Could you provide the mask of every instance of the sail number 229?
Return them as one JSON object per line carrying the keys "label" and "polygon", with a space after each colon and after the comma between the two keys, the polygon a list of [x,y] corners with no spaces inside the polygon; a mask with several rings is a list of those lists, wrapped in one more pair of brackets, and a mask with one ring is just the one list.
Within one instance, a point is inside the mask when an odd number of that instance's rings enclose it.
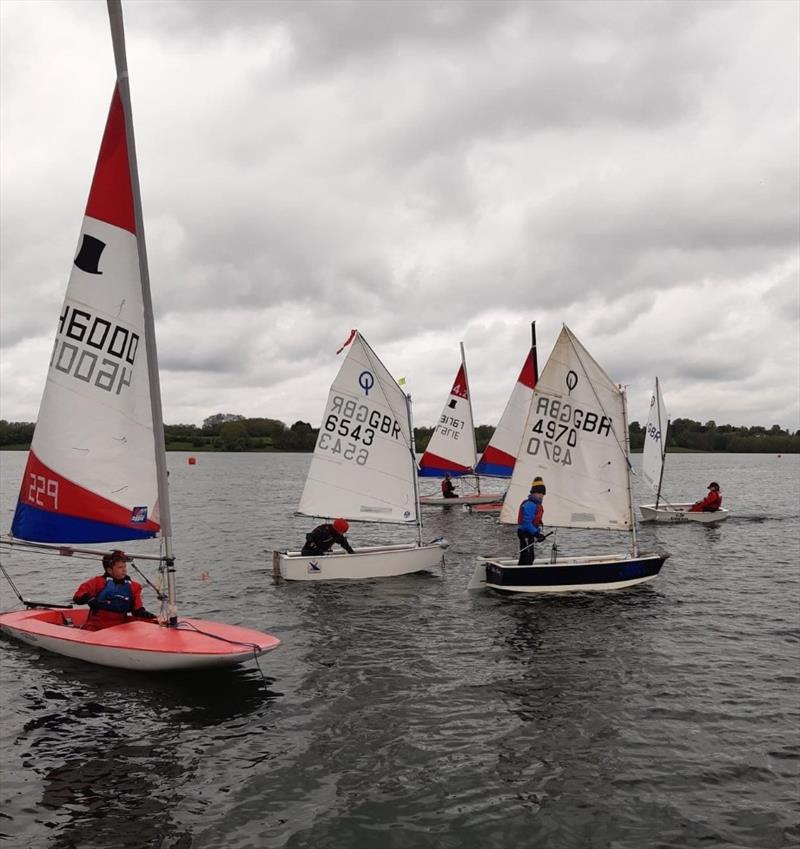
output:
{"label": "sail number 229", "polygon": [[[26,502],[42,507],[46,507],[57,510],[58,508],[58,481],[46,478],[42,475],[31,472],[29,475],[29,484]],[[45,503],[42,498],[50,499],[50,503]]]}

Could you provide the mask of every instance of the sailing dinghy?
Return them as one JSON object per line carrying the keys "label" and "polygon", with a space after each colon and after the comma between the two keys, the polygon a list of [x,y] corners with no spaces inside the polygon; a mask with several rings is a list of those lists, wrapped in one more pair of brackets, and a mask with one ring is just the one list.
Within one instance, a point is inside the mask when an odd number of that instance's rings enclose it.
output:
{"label": "sailing dinghy", "polygon": [[277,648],[281,640],[259,631],[208,621],[178,618],[159,377],[134,142],[120,0],[108,1],[117,72],[117,79],[84,218],[79,243],[60,316],[44,393],[9,538],[1,541],[13,549],[102,557],[103,551],[72,549],[73,543],[104,543],[161,537],[162,554],[155,558],[167,585],[159,622],[136,619],[98,631],[82,630],[88,610],[65,611],[63,606],[23,601],[29,609],[0,614],[0,630],[21,641],[52,652],[101,665],[144,671],[184,670],[231,666]]}
{"label": "sailing dinghy", "polygon": [[306,556],[297,551],[274,551],[273,556],[273,573],[276,578],[301,581],[347,579],[351,580],[395,576],[432,569],[443,564],[443,550],[448,543],[441,539],[423,544],[416,465],[413,444],[410,400],[359,332],[354,329],[338,353],[347,348],[347,354],[331,387],[313,456],[297,512],[308,517],[340,517],[353,522],[385,523],[417,526],[417,542],[356,547],[353,554],[335,550],[322,556]]}
{"label": "sailing dinghy", "polygon": [[654,521],[664,523],[694,522],[703,524],[718,523],[726,520],[730,514],[728,510],[721,508],[713,512],[691,512],[692,503],[669,503],[662,497],[662,486],[666,455],[666,449],[669,421],[661,392],[660,380],[656,377],[646,429],[642,461],[642,475],[646,483],[656,494],[655,504],[639,505],[643,521]]}
{"label": "sailing dinghy", "polygon": [[615,385],[565,325],[534,389],[510,485],[499,522],[516,526],[519,505],[527,497],[534,475],[540,475],[548,482],[544,505],[544,520],[546,527],[626,531],[631,534],[631,550],[628,554],[558,557],[555,544],[549,560],[537,561],[532,565],[517,565],[517,558],[479,557],[468,589],[488,588],[510,593],[546,593],[576,591],[598,591],[624,588],[655,579],[666,559],[666,555],[639,552],[631,498],[629,450],[624,389]]}
{"label": "sailing dinghy", "polygon": [[[460,343],[461,362],[438,424],[419,463],[419,476],[442,478],[447,475],[454,478],[475,475],[477,455],[473,416],[463,343]],[[491,504],[503,496],[500,492],[480,492],[480,479],[476,478],[478,491],[447,498],[442,495],[420,495],[420,504],[427,506],[446,506]]]}

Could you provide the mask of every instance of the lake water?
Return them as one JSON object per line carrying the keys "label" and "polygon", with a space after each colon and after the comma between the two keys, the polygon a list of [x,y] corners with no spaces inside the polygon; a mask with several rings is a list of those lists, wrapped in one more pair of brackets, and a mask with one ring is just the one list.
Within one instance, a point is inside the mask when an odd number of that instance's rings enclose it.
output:
{"label": "lake water", "polygon": [[[259,661],[226,673],[160,676],[127,673],[67,660],[0,637],[2,780],[0,784],[0,844],[7,847],[173,849],[261,849],[267,847],[351,849],[535,849],[738,847],[765,849],[800,846],[800,565],[800,456],[669,454],[664,488],[672,501],[699,499],[716,479],[734,516],[722,526],[640,526],[642,546],[672,553],[653,584],[613,594],[528,598],[466,592],[475,553],[515,553],[515,529],[458,509],[424,511],[426,539],[444,534],[451,542],[442,571],[357,584],[273,584],[270,551],[299,544],[314,522],[292,516],[311,455],[202,453],[193,467],[183,453],[168,456],[181,613],[251,626],[280,636],[284,645]],[[68,600],[79,582],[97,571],[90,562],[1,550],[4,564],[25,596]],[[0,528],[9,528],[26,454],[1,453]],[[558,532],[561,553],[625,549],[625,540],[599,532]],[[409,539],[407,530],[353,525],[352,543]],[[0,608],[11,609],[17,601],[1,576]],[[145,604],[155,610],[154,594],[145,590]]]}

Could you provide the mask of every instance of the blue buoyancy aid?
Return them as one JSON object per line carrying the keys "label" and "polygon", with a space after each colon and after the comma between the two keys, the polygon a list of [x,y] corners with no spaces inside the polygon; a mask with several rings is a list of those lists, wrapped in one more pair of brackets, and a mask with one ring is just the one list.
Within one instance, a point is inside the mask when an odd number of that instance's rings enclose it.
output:
{"label": "blue buoyancy aid", "polygon": [[106,580],[105,586],[90,605],[93,610],[99,610],[125,614],[131,612],[133,607],[133,593],[131,585],[131,580],[128,576],[122,581],[116,581],[109,576]]}

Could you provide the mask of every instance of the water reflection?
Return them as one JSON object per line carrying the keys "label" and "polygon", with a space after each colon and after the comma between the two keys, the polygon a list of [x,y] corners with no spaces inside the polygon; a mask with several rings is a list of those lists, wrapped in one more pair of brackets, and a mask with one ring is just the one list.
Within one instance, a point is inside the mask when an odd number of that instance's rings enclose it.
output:
{"label": "water reflection", "polygon": [[[33,775],[41,781],[41,799],[33,823],[22,813],[13,824],[22,832],[37,825],[55,832],[52,845],[60,849],[88,846],[97,847],[190,846],[191,835],[172,813],[187,799],[183,788],[191,788],[203,756],[213,743],[206,731],[212,726],[216,743],[235,733],[242,723],[264,722],[273,701],[282,695],[270,689],[271,679],[263,680],[256,670],[238,669],[213,674],[147,675],[87,665],[49,654],[41,657],[31,649],[27,658],[40,666],[38,682],[26,691],[22,711],[28,718],[13,741],[13,756],[6,761],[7,789],[29,783]],[[148,823],[149,834],[142,831],[141,822]]]}

